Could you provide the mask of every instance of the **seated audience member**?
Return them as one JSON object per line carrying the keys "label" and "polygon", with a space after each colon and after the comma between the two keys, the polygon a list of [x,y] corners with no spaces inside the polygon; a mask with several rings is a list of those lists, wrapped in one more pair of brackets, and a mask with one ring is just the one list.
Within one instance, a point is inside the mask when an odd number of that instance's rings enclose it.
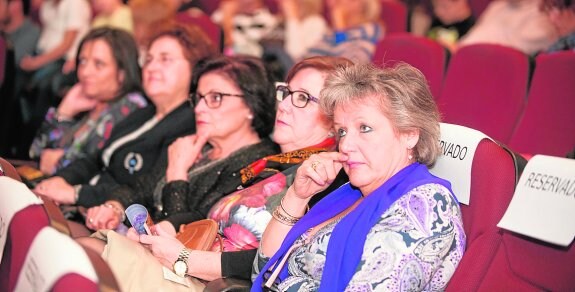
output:
{"label": "seated audience member", "polygon": [[[259,158],[278,153],[277,145],[270,141],[268,137],[273,128],[274,109],[273,84],[261,61],[248,56],[225,57],[221,56],[199,62],[193,72],[192,88],[194,109],[196,116],[196,134],[178,139],[169,147],[167,168],[159,168],[155,171],[141,177],[131,184],[119,188],[110,193],[109,200],[102,206],[88,210],[86,226],[92,229],[116,227],[120,222],[120,216],[102,211],[108,205],[112,205],[121,210],[134,203],[142,204],[148,208],[152,217],[156,222],[162,219],[177,220],[188,215],[194,220],[205,218],[210,207],[222,197],[238,189],[242,184],[241,169]],[[264,169],[257,169],[253,175],[256,175]]]}
{"label": "seated audience member", "polygon": [[468,32],[475,23],[475,19],[472,13],[468,0],[432,0],[433,18],[431,25],[427,33],[427,36],[437,41],[450,50],[454,50],[456,46],[457,41]]}
{"label": "seated audience member", "polygon": [[331,56],[339,56],[347,58],[356,63],[369,63],[374,52],[376,42],[384,36],[384,27],[380,20],[380,13],[381,7],[380,0],[334,0],[328,2],[328,8],[330,11],[332,30],[326,33],[320,41],[309,49],[306,56],[322,55]]}
{"label": "seated audience member", "polygon": [[280,24],[263,39],[260,42],[263,48],[263,53],[262,58],[269,68],[273,68],[277,81],[285,79],[286,73],[297,61],[301,60],[310,48],[318,43],[326,32],[328,28],[326,21],[322,15],[323,9],[323,0],[285,0],[278,3],[281,9],[283,18],[279,17]]}
{"label": "seated audience member", "polygon": [[220,2],[218,9],[212,15],[212,20],[221,25],[224,33],[225,54],[245,54],[258,57],[262,56],[263,49],[259,43],[259,41],[276,27],[278,21],[265,5],[263,0],[225,0]]}
{"label": "seated audience member", "polygon": [[58,107],[49,109],[44,122],[36,136],[30,149],[30,157],[34,159],[40,159],[40,170],[47,175],[51,175],[57,170],[68,165],[75,160],[95,154],[102,148],[108,139],[114,126],[135,110],[146,106],[148,102],[142,94],[140,69],[138,63],[138,51],[134,40],[130,34],[123,30],[107,28],[101,28],[90,31],[81,42],[77,56],[78,61],[76,70],[79,82],[68,92]]}
{"label": "seated audience member", "polygon": [[566,50],[575,50],[575,2],[568,0],[545,0],[545,6],[550,19],[556,29],[560,39],[547,49],[547,52],[552,52]]}
{"label": "seated audience member", "polygon": [[75,83],[74,79],[75,75],[73,72],[75,55],[80,41],[90,28],[91,10],[88,0],[43,0],[40,7],[39,15],[42,26],[40,37],[34,54],[23,57],[19,64],[21,76],[17,78],[24,81],[19,85],[23,87],[16,90],[20,95],[18,98],[21,103],[25,126],[22,128],[23,136],[23,143],[28,148],[37,130],[41,124],[49,107],[57,105],[67,88]]}
{"label": "seated audience member", "polygon": [[106,201],[112,189],[120,185],[130,183],[143,174],[165,169],[169,145],[179,137],[195,132],[194,115],[187,102],[190,91],[190,81],[192,77],[192,67],[200,59],[213,54],[214,50],[206,36],[194,27],[173,26],[158,33],[152,38],[146,56],[146,61],[143,67],[143,88],[153,105],[136,111],[115,126],[108,140],[102,149],[95,155],[77,160],[57,172],[55,176],[39,183],[34,190],[39,193],[47,196],[59,204],[89,207],[98,205]]}
{"label": "seated audience member", "polygon": [[326,21],[322,15],[323,9],[323,0],[284,0],[279,3],[283,14],[285,31],[284,44],[285,50],[291,59],[297,62],[301,59],[308,49],[319,42],[328,28]]}
{"label": "seated audience member", "polygon": [[[317,291],[362,291],[366,290],[413,291],[440,291],[445,289],[465,250],[465,237],[459,205],[450,188],[449,182],[431,175],[428,170],[439,154],[439,114],[423,75],[408,64],[386,69],[358,65],[337,71],[328,78],[320,100],[321,107],[328,116],[333,117],[334,128],[339,138],[339,152],[328,152],[314,155],[304,162],[298,170],[293,183],[277,208],[263,235],[254,266],[255,280],[251,291],[261,291],[264,285],[280,291]],[[327,195],[306,213],[307,205],[310,199],[329,185],[342,167],[347,174],[350,182]]]}
{"label": "seated audience member", "polygon": [[14,50],[15,63],[19,64],[23,57],[34,53],[38,39],[40,35],[40,30],[38,26],[29,19],[28,15],[30,8],[30,0],[2,0],[0,3],[0,29],[3,33],[3,35]]}
{"label": "seated audience member", "polygon": [[22,80],[24,74],[16,71],[21,70],[18,65],[24,56],[34,54],[35,50],[40,34],[40,28],[29,18],[30,8],[30,0],[2,0],[0,3],[0,29],[1,37],[5,40],[7,49],[5,57],[10,59],[6,59],[3,67],[4,73],[4,79],[0,81],[0,94],[2,98],[0,106],[0,134],[3,137],[12,137],[9,139],[4,139],[0,145],[0,155],[5,157],[22,158],[28,158],[26,149],[29,145],[29,141],[20,141],[22,121],[20,102],[18,98],[21,93],[16,91],[22,88],[25,80]]}
{"label": "seated audience member", "polygon": [[489,43],[512,47],[521,51],[527,54],[532,55],[546,49],[550,46],[557,40],[558,36],[548,16],[542,9],[542,0],[495,0],[490,3],[481,15],[477,22],[472,28],[458,43],[458,47],[472,44],[483,43]]}
{"label": "seated audience member", "polygon": [[131,9],[121,0],[91,0],[94,9],[96,14],[92,22],[92,27],[94,28],[106,26],[125,30],[133,34],[133,21]]}
{"label": "seated audience member", "polygon": [[[279,102],[273,138],[280,146],[282,153],[260,159],[241,171],[243,180],[257,181],[263,177],[262,173],[256,174],[259,169],[276,174],[247,188],[233,193],[219,200],[209,213],[208,217],[219,222],[225,242],[223,252],[200,251],[192,250],[188,263],[188,275],[207,280],[222,277],[234,276],[249,279],[259,239],[271,217],[271,212],[279,203],[286,190],[293,182],[293,177],[298,166],[313,154],[333,150],[335,145],[331,122],[320,111],[318,100],[319,93],[328,74],[337,68],[351,65],[351,61],[338,57],[315,57],[299,62],[288,72],[287,85],[278,86],[276,96]],[[205,214],[195,214],[191,213],[176,220],[162,221],[156,225],[165,232],[166,236],[142,237],[140,241],[150,245],[153,255],[140,245],[122,236],[108,234],[108,251],[105,256],[114,271],[120,275],[120,283],[124,287],[140,284],[150,287],[144,278],[136,278],[128,276],[123,273],[127,263],[133,262],[146,269],[156,271],[155,276],[150,276],[159,286],[154,288],[168,288],[172,283],[159,281],[161,276],[161,263],[168,263],[169,270],[183,245],[173,238],[179,224],[205,218]],[[114,225],[106,226],[104,220],[94,227],[115,227]],[[112,211],[102,207],[100,211],[114,215]],[[343,182],[333,183],[332,188],[338,187]],[[137,236],[130,235],[131,239],[138,241]],[[243,249],[245,252],[230,252]],[[114,222],[120,222],[118,217]]]}

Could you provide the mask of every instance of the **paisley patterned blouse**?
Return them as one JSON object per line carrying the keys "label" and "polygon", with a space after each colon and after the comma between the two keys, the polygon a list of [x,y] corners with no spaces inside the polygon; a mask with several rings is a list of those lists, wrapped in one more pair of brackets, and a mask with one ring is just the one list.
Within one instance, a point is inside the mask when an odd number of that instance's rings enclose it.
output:
{"label": "paisley patterned blouse", "polygon": [[[30,158],[40,158],[42,150],[59,148],[64,149],[64,154],[58,163],[56,168],[60,169],[68,165],[75,160],[86,156],[95,153],[102,148],[110,136],[113,126],[118,123],[135,110],[147,106],[148,102],[140,93],[130,93],[115,102],[111,103],[109,107],[101,113],[97,119],[92,121],[85,118],[77,120],[63,121],[58,121],[55,116],[56,108],[50,108],[41,127],[34,140],[29,151]],[[87,127],[82,127],[85,123]],[[83,131],[78,132],[79,128]]]}
{"label": "paisley patterned blouse", "polygon": [[[395,202],[381,217],[378,223],[371,228],[364,245],[362,259],[353,276],[345,291],[435,291],[444,290],[463,255],[465,248],[465,236],[459,206],[447,189],[439,184],[426,184],[410,191]],[[325,260],[326,251],[331,234],[338,220],[336,220],[322,228],[308,239],[305,233],[294,244],[304,244],[294,250],[287,262],[290,276],[274,288],[278,291],[316,291],[319,287]],[[254,278],[269,259],[259,252],[254,265]]]}

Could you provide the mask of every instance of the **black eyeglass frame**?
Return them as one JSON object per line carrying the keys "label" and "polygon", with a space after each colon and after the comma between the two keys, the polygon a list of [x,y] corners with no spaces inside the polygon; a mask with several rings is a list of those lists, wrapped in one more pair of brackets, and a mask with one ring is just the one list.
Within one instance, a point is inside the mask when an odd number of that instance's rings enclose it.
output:
{"label": "black eyeglass frame", "polygon": [[[220,107],[225,96],[230,96],[242,98],[246,96],[242,94],[233,94],[229,93],[217,92],[213,91],[215,92],[209,92],[204,95],[197,93],[191,94],[190,98],[188,98],[188,102],[189,102],[191,107],[193,108],[199,104],[200,100],[204,99],[204,103],[205,102],[207,107],[211,109],[215,109]],[[212,103],[213,105],[213,102],[208,102],[207,98],[205,97],[212,96],[216,96],[218,95],[221,97],[216,101],[218,105],[212,106],[209,104]],[[216,100],[214,99],[212,98],[212,100]]]}
{"label": "black eyeglass frame", "polygon": [[[293,91],[286,85],[281,84],[283,85],[277,85],[276,88],[276,99],[281,102],[281,101],[285,100],[288,96],[291,96],[291,101],[292,105],[298,108],[305,108],[309,102],[310,100],[316,103],[320,102],[318,98],[313,96],[307,92],[300,90],[293,90]],[[296,93],[303,94],[306,98],[305,104],[302,106],[297,105],[295,101],[294,100],[294,93]]]}

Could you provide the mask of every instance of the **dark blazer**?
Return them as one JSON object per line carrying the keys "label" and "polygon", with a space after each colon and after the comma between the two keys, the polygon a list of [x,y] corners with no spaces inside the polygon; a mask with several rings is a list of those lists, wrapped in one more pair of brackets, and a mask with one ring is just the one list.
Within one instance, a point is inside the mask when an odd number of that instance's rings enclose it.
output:
{"label": "dark blazer", "polygon": [[206,164],[192,168],[186,181],[182,180],[165,183],[165,167],[160,171],[155,171],[139,177],[130,184],[121,186],[113,191],[110,199],[119,201],[125,208],[134,203],[138,203],[146,206],[155,222],[168,218],[174,226],[179,227],[180,222],[187,223],[197,220],[206,218],[209,210],[220,198],[238,189],[242,184],[240,171],[255,160],[280,152],[279,147],[268,138],[264,138],[261,142],[241,148],[225,158]]}
{"label": "dark blazer", "polygon": [[[107,200],[111,191],[121,185],[132,183],[138,176],[159,169],[165,169],[167,165],[167,148],[173,141],[179,137],[195,133],[195,119],[194,114],[186,101],[184,103],[167,115],[153,127],[135,139],[119,147],[111,156],[107,168],[103,163],[102,154],[112,143],[136,130],[155,115],[157,109],[152,105],[134,112],[114,127],[110,137],[103,149],[94,155],[86,158],[74,161],[73,163],[57,172],[55,176],[60,176],[73,185],[82,184],[77,205],[90,207],[101,204]],[[89,181],[98,174],[99,178],[95,185],[90,185]]]}

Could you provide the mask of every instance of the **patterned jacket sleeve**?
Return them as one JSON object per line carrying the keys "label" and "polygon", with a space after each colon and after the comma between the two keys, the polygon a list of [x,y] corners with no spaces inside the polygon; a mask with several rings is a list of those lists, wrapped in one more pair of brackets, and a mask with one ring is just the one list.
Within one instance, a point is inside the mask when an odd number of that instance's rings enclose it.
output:
{"label": "patterned jacket sleeve", "polygon": [[82,137],[78,139],[74,139],[71,144],[66,146],[65,153],[58,163],[58,169],[66,166],[75,160],[97,152],[103,148],[106,142],[110,137],[113,127],[133,112],[138,109],[145,107],[147,103],[146,99],[139,93],[131,93],[111,104],[110,107],[101,114],[88,132]]}
{"label": "patterned jacket sleeve", "polygon": [[52,107],[48,111],[43,122],[30,147],[29,152],[30,158],[39,160],[42,150],[47,149],[60,148],[60,142],[64,135],[66,133],[76,126],[77,126],[78,120],[68,120],[59,122],[56,118],[56,109]]}

